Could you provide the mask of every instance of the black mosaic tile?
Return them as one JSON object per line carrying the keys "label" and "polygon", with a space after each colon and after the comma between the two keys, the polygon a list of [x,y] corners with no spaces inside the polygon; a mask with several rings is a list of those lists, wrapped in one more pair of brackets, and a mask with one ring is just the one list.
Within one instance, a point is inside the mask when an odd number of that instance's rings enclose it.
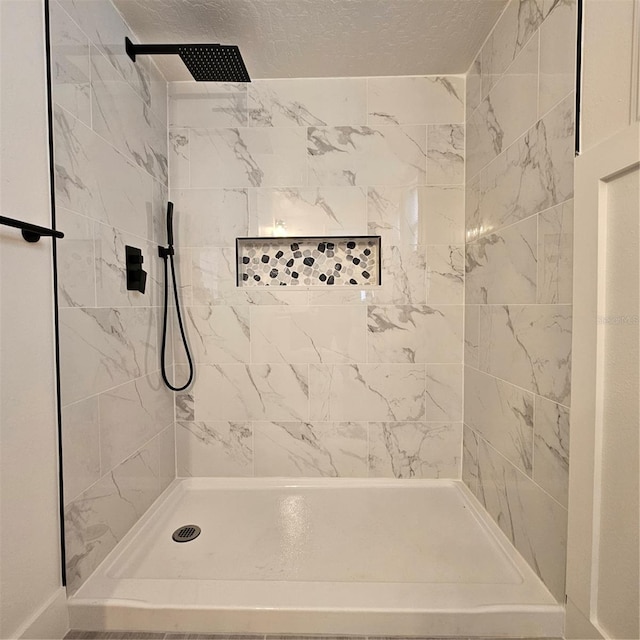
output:
{"label": "black mosaic tile", "polygon": [[361,237],[337,238],[329,240],[314,238],[237,238],[238,262],[238,286],[313,286],[317,285],[362,286],[372,287],[380,284],[380,238],[376,236],[365,236]]}

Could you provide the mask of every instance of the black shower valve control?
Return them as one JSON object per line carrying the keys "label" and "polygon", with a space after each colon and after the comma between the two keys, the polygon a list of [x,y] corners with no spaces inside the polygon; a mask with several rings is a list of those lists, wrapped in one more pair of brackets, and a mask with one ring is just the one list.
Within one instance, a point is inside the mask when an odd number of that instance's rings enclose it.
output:
{"label": "black shower valve control", "polygon": [[147,272],[142,269],[142,265],[144,261],[141,249],[127,245],[125,246],[126,256],[126,270],[127,290],[136,291],[144,294],[146,285]]}

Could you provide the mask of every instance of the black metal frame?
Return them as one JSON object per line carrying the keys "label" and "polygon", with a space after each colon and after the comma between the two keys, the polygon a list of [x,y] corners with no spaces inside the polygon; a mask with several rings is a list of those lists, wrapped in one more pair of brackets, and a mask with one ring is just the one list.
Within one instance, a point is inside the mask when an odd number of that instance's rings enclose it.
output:
{"label": "black metal frame", "polygon": [[21,229],[23,238],[30,243],[38,242],[42,236],[58,238],[63,238],[64,234],[60,231],[36,225],[15,219],[2,216],[0,216],[0,224],[11,227]]}
{"label": "black metal frame", "polygon": [[[62,428],[62,406],[61,383],[59,314],[57,240],[58,236],[54,234],[52,242],[54,338],[56,402],[58,447],[58,490],[60,522],[61,578],[62,587],[67,585],[66,566],[64,482],[63,465]],[[52,229],[56,227],[55,173],[54,156],[54,122],[52,88],[52,51],[50,21],[50,0],[44,0],[44,21],[46,68],[48,132],[50,188],[50,200]]]}
{"label": "black metal frame", "polygon": [[[326,235],[318,236],[308,236],[268,236],[246,237],[236,237],[235,250],[236,287],[242,287],[239,268],[240,246],[241,242],[253,242],[260,241],[264,243],[273,243],[280,241],[287,243],[296,242],[301,242],[306,240],[331,242],[342,241],[347,241],[359,239],[373,240],[377,241],[379,258],[377,267],[378,283],[379,287],[382,283],[382,244],[380,235],[353,235],[331,236]],[[305,286],[320,286],[325,287],[328,285],[303,285],[301,288]],[[356,288],[354,284],[349,286]],[[298,289],[298,287],[293,288]]]}
{"label": "black metal frame", "polygon": [[575,108],[575,155],[579,156],[581,152],[581,122],[582,90],[582,59],[583,37],[583,0],[577,0],[576,49],[576,61]]}

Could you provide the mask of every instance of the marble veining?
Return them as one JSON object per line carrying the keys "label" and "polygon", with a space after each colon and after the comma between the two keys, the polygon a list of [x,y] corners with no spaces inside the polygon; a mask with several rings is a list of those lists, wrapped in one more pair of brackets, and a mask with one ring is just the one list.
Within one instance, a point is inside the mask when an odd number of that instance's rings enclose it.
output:
{"label": "marble veining", "polygon": [[424,396],[425,382],[425,372],[424,365],[407,364],[369,364],[349,365],[331,364],[327,365],[311,364],[309,368],[310,402],[310,418],[314,421],[401,420],[419,421],[423,419],[425,408]]}
{"label": "marble veining", "polygon": [[248,109],[250,126],[263,127],[290,126],[317,126],[358,124],[366,121],[366,90],[367,80],[363,78],[306,78],[304,79],[256,80],[248,87]]}
{"label": "marble veining", "polygon": [[480,214],[485,233],[490,233],[494,228],[515,222],[573,197],[574,128],[573,97],[569,96],[481,172]]}
{"label": "marble veining", "polygon": [[510,540],[545,583],[559,602],[564,598],[567,527],[567,511],[545,492],[481,440],[479,447],[479,460],[478,497]]}
{"label": "marble veining", "polygon": [[260,476],[347,477],[362,477],[367,475],[367,458],[368,442],[367,427],[366,423],[342,422],[316,422],[312,423],[296,422],[256,422],[254,427],[255,433],[255,473]]}
{"label": "marble veining", "polygon": [[534,443],[534,458],[535,462],[533,476],[534,480],[545,489],[566,508],[568,504],[569,464],[569,409],[540,397],[535,398]]}
{"label": "marble veining", "polygon": [[183,477],[206,477],[217,476],[226,477],[249,476],[253,475],[253,458],[254,452],[252,423],[247,422],[221,421],[203,422],[188,422],[178,421],[176,425],[176,460],[178,474]]}
{"label": "marble veining", "polygon": [[370,451],[369,455],[370,475],[376,477],[419,478],[437,478],[458,477],[460,461],[460,447],[461,425],[448,423],[421,423],[417,422],[401,423],[371,423],[369,427],[370,431]]}
{"label": "marble veining", "polygon": [[472,304],[519,303],[536,303],[538,223],[536,216],[532,216],[521,222],[480,238],[466,245],[466,302]]}
{"label": "marble veining", "polygon": [[465,423],[511,462],[529,476],[532,476],[533,462],[534,395],[503,381],[468,367],[465,372],[464,410],[465,414]]}
{"label": "marble veining", "polygon": [[309,169],[309,183],[314,186],[365,185],[417,185],[426,183],[426,134],[424,125],[408,125],[389,127],[354,126],[324,127],[308,127],[307,132],[307,145]]}
{"label": "marble veining", "polygon": [[464,180],[464,164],[465,158],[464,127],[459,124],[443,124],[439,125],[428,125],[427,130],[427,184],[462,184]]}
{"label": "marble veining", "polygon": [[481,369],[559,403],[568,404],[570,396],[571,351],[571,334],[572,318],[571,307],[566,305],[504,305],[481,308],[480,318],[480,345],[479,364]]}

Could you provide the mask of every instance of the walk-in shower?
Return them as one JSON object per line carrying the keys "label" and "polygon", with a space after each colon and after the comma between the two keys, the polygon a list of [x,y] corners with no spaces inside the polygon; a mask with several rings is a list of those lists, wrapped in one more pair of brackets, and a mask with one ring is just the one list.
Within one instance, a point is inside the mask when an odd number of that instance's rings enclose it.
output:
{"label": "walk-in shower", "polygon": [[[560,54],[548,42],[547,31],[567,33],[576,11],[572,2],[552,3],[533,22],[519,23],[520,0],[511,0],[501,26],[486,40],[507,0],[426,3],[470,50],[453,47],[436,71],[410,72],[406,38],[398,50],[396,75],[378,71],[379,57],[346,56],[354,71],[336,78],[330,65],[311,77],[299,77],[283,61],[271,75],[255,53],[252,33],[205,29],[213,4],[148,0],[157,9],[141,17],[136,37],[110,3],[52,3],[54,147],[57,224],[65,231],[58,262],[66,568],[73,629],[241,633],[558,638],[562,633],[565,575],[571,342],[570,243],[573,154],[573,84],[548,68]],[[185,41],[238,41],[254,80],[230,63],[227,76],[199,57],[205,82],[184,81],[187,51],[160,49],[123,40],[164,41],[163,32]],[[364,12],[371,3],[335,0],[335,12],[364,10],[360,20],[343,23],[354,29],[403,12],[413,3],[375,3],[381,12]],[[148,274],[145,288],[126,288],[125,247],[136,247]],[[194,11],[190,24],[174,31],[147,26],[164,16],[182,17],[168,6]],[[241,27],[258,11],[285,10],[285,0],[251,3]],[[147,0],[115,3],[136,16]],[[303,42],[286,46],[299,64]],[[223,55],[213,44],[196,55]],[[248,2],[222,2],[229,13]],[[274,59],[285,42],[272,41]],[[309,1],[310,12],[328,4]]]}

